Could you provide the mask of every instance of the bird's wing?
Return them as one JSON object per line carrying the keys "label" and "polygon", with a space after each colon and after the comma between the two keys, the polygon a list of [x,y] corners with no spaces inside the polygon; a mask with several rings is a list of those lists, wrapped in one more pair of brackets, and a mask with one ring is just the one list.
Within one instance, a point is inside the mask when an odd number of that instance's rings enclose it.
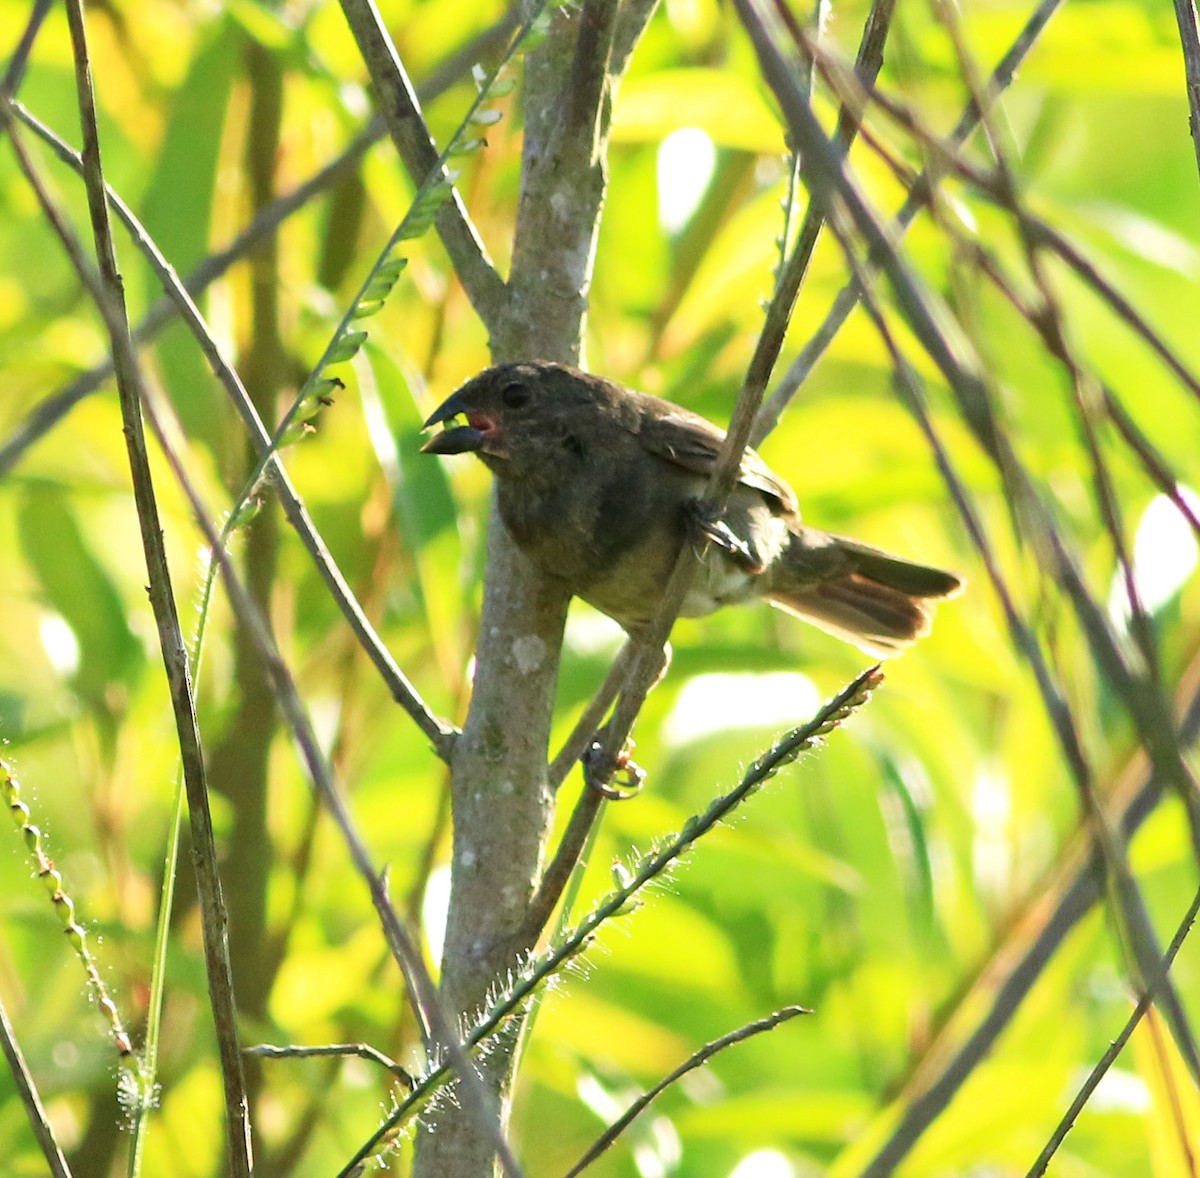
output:
{"label": "bird's wing", "polygon": [[[714,470],[726,433],[701,416],[672,405],[664,409],[644,413],[639,424],[638,437],[644,449],[699,475],[709,476]],[[783,513],[798,514],[798,507],[793,490],[774,473],[754,450],[748,448],[743,455],[738,480],[744,485],[758,490],[777,501]]]}

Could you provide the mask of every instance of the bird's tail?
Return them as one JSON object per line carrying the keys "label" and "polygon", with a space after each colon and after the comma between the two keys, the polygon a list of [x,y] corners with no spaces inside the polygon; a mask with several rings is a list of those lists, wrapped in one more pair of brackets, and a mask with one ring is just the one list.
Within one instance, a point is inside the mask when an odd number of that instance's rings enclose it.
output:
{"label": "bird's tail", "polygon": [[[795,566],[796,577],[778,577],[770,598],[776,603],[822,629],[876,657],[885,658],[893,656],[930,631],[935,602],[955,595],[964,587],[960,578],[943,570],[916,564],[844,537],[819,534],[819,544],[810,528],[793,537],[792,549],[783,559],[784,567]],[[823,570],[814,577],[813,550],[821,551]]]}

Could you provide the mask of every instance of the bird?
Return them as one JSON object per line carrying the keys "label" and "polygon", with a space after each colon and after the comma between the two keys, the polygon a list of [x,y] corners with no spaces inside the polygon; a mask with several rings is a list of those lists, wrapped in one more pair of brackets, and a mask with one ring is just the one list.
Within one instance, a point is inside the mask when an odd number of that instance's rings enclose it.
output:
{"label": "bird", "polygon": [[445,427],[425,440],[422,451],[438,455],[473,453],[494,473],[500,517],[515,543],[541,573],[616,621],[634,639],[649,626],[682,546],[691,542],[703,555],[680,612],[684,617],[704,616],[726,606],[764,599],[877,658],[893,657],[930,631],[935,603],[960,593],[965,582],[956,575],[802,523],[795,491],[752,449],[745,450],[734,490],[717,518],[711,518],[704,499],[708,477],[716,466],[726,433],[707,419],[676,404],[566,365],[543,360],[491,366],[462,385],[430,415],[423,428]]}

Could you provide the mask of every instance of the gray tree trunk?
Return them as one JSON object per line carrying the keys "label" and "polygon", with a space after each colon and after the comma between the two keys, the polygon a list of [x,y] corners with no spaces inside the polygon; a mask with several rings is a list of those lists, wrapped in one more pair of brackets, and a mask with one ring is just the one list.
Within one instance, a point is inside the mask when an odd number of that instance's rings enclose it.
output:
{"label": "gray tree trunk", "polygon": [[[542,580],[512,545],[492,505],[481,629],[471,707],[452,760],[454,838],[450,903],[442,969],[442,993],[448,1009],[470,1017],[484,1005],[488,991],[532,946],[521,931],[540,873],[547,834],[554,816],[554,797],[547,783],[547,747],[567,599]],[[492,346],[496,360],[535,358],[581,363],[587,302],[606,181],[605,154],[613,89],[653,6],[653,0],[618,5],[614,0],[587,0],[580,10],[558,12],[549,39],[526,58],[524,96],[525,129],[522,186],[506,302],[493,333]],[[497,1125],[484,1124],[474,1109],[446,1106],[418,1136],[416,1178],[491,1178]],[[514,1063],[511,1047],[490,1054],[485,1069],[496,1094],[500,1129],[507,1127]]]}

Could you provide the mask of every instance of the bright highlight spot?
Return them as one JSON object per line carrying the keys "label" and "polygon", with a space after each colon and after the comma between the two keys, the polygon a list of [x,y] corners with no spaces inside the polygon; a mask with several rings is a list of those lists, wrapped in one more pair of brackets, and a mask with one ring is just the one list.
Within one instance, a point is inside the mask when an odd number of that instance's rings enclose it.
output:
{"label": "bright highlight spot", "polygon": [[765,727],[792,727],[807,720],[822,703],[821,693],[807,676],[792,671],[761,674],[712,673],[695,677],[684,685],[663,725],[663,739],[670,745],[680,745],[700,737],[723,731]]}
{"label": "bright highlight spot", "polygon": [[658,213],[659,225],[668,233],[676,233],[684,228],[700,204],[715,169],[716,149],[710,137],[699,128],[683,128],[668,135],[659,147],[657,163]]}
{"label": "bright highlight spot", "polygon": [[[1200,552],[1191,527],[1174,503],[1164,495],[1158,495],[1149,504],[1138,526],[1134,542],[1132,556],[1135,586],[1146,610],[1153,615],[1176,595],[1195,570]],[[1115,574],[1109,598],[1110,619],[1123,628],[1127,624],[1129,612],[1123,579],[1119,571]],[[1200,514],[1200,496],[1182,484],[1178,489],[1181,497],[1195,513]]]}
{"label": "bright highlight spot", "polygon": [[428,878],[422,901],[422,924],[426,932],[432,959],[436,962],[440,962],[442,958],[447,920],[451,878],[449,865],[443,865],[433,869]]}
{"label": "bright highlight spot", "polygon": [[[1108,1070],[1097,1085],[1088,1105],[1096,1113],[1114,1112],[1141,1115],[1149,1113],[1155,1102],[1146,1081],[1136,1074],[1115,1067]],[[1088,1072],[1081,1069],[1070,1090],[1073,1094],[1087,1077]]]}
{"label": "bright highlight spot", "polygon": [[1007,893],[1010,881],[1012,854],[1010,843],[1012,810],[1010,782],[997,768],[984,766],[978,773],[973,784],[971,804],[974,821],[973,858],[974,875],[981,891],[992,897],[1001,897]]}
{"label": "bright highlight spot", "polygon": [[71,627],[61,615],[54,613],[43,617],[39,627],[40,640],[55,670],[66,677],[73,674],[78,670],[80,661],[80,649],[77,637]]}
{"label": "bright highlight spot", "polygon": [[756,1151],[744,1157],[730,1173],[729,1178],[795,1178],[796,1171],[785,1155],[776,1150],[766,1149]]}

